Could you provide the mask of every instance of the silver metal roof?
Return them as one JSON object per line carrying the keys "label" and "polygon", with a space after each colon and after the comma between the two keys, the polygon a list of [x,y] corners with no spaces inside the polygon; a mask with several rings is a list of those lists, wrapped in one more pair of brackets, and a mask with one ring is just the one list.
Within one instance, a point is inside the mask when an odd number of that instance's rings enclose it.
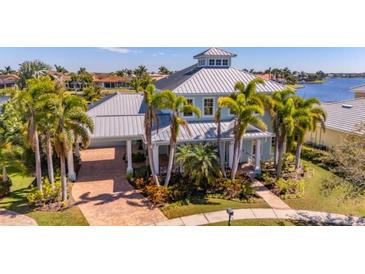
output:
{"label": "silver metal roof", "polygon": [[88,113],[89,116],[105,116],[126,115],[143,115],[145,111],[145,106],[143,102],[143,95],[139,94],[130,94],[116,93],[101,100],[94,105],[89,108]]}
{"label": "silver metal roof", "polygon": [[209,56],[220,56],[233,57],[238,56],[235,54],[219,48],[211,48],[209,49],[204,51],[194,56],[194,58],[197,58]]}
{"label": "silver metal roof", "polygon": [[[192,66],[189,71],[186,71],[175,76],[174,74],[156,83],[157,89],[171,89],[176,93],[182,95],[190,95],[195,94],[200,95],[204,95],[208,94],[213,95],[227,95],[234,92],[234,86],[237,81],[240,81],[247,85],[252,80],[256,78],[256,76],[252,74],[231,67],[227,68],[197,68],[196,66]],[[277,91],[285,89],[285,86],[276,82],[268,80],[265,80],[265,84],[257,84],[257,92],[271,93]]]}
{"label": "silver metal roof", "polygon": [[325,124],[327,128],[328,128],[340,131],[348,132],[352,132],[360,122],[365,122],[365,98],[358,98],[356,99],[346,100],[337,102],[329,103],[323,103],[322,106],[327,113],[327,120]]}
{"label": "silver metal roof", "polygon": [[[217,124],[214,122],[190,122],[188,125],[191,134],[184,128],[181,127],[177,140],[177,142],[187,142],[202,141],[217,140]],[[250,139],[265,138],[274,136],[272,133],[260,130],[250,124],[244,136],[245,139]],[[170,127],[168,124],[166,127],[159,130],[160,132],[154,131],[152,138],[153,142],[164,144],[168,143],[170,140]],[[220,138],[228,140],[233,140],[233,121],[227,121],[221,123],[221,127],[222,133]]]}

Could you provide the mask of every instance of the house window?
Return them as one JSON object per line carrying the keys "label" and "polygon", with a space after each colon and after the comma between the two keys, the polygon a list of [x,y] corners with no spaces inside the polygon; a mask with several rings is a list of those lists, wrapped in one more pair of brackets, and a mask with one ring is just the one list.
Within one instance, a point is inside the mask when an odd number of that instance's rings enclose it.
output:
{"label": "house window", "polygon": [[205,66],[205,60],[203,59],[204,60],[199,60],[199,62],[198,62],[200,67]]}
{"label": "house window", "polygon": [[221,66],[222,59],[221,61],[221,59],[217,59],[216,62],[216,66]]}
{"label": "house window", "polygon": [[234,116],[234,114],[231,109],[230,107],[229,110],[228,108],[229,114],[230,116]]}
{"label": "house window", "polygon": [[203,111],[204,116],[213,116],[214,100],[213,98],[204,98]]}
{"label": "house window", "polygon": [[228,60],[227,59],[223,59],[223,66],[228,66]]}
{"label": "house window", "polygon": [[215,60],[214,59],[210,59],[209,62],[209,66],[214,66],[215,64]]}
{"label": "house window", "polygon": [[[193,115],[194,114],[190,111],[186,111],[182,114],[186,117],[192,117]],[[191,98],[187,98],[187,104],[192,105],[193,103],[193,99]]]}

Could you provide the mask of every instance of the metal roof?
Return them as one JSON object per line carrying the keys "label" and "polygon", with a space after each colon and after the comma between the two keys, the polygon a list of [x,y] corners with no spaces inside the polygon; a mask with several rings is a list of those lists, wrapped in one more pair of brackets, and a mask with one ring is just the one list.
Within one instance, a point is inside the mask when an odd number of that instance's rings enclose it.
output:
{"label": "metal roof", "polygon": [[365,122],[365,98],[358,98],[356,99],[346,100],[337,102],[329,103],[323,103],[322,106],[327,113],[327,119],[325,123],[326,127],[332,129],[340,131],[348,132],[352,132],[360,122]]}
{"label": "metal roof", "polygon": [[[201,95],[211,94],[220,95],[227,95],[234,92],[234,86],[237,81],[241,81],[245,84],[247,84],[252,80],[258,77],[247,72],[230,67],[228,68],[207,68],[209,67],[199,68],[195,65],[173,74],[166,78],[156,82],[156,87],[161,90],[166,89],[171,89],[176,93],[182,95],[190,95],[194,94]],[[272,93],[272,92],[285,89],[285,86],[276,82],[268,80],[265,80],[265,84],[257,84],[257,92]]]}
{"label": "metal roof", "polygon": [[[190,131],[190,134],[186,129],[181,127],[178,135],[177,142],[187,142],[202,141],[217,140],[217,124],[214,122],[189,122],[188,126]],[[159,132],[155,131],[153,132],[152,141],[158,143],[168,143],[170,140],[170,126],[168,125],[161,129],[160,128]],[[259,129],[251,125],[250,124],[244,136],[245,139],[262,138],[272,137],[273,134],[269,132],[259,130]],[[226,139],[233,140],[233,120],[231,121],[226,121],[221,123],[221,131],[222,129],[221,138]]]}
{"label": "metal roof", "polygon": [[221,56],[232,57],[236,57],[237,55],[233,53],[227,51],[219,48],[215,48],[213,47],[198,54],[193,57],[196,58],[212,56]]}
{"label": "metal roof", "polygon": [[143,95],[139,94],[129,94],[117,93],[105,98],[101,100],[94,105],[89,108],[88,113],[89,116],[106,116],[127,115],[143,115],[145,111],[145,106],[143,102]]}

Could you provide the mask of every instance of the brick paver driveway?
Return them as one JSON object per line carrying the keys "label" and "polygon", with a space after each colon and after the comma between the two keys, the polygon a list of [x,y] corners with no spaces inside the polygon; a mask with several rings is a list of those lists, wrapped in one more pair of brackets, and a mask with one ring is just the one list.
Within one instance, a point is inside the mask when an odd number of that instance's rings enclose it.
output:
{"label": "brick paver driveway", "polygon": [[114,148],[105,148],[89,149],[81,152],[82,164],[77,180],[72,189],[72,194],[76,202],[88,221],[90,225],[145,225],[166,220],[163,214],[157,209],[150,209],[148,202],[126,181],[126,164],[122,159],[125,150],[124,146]]}

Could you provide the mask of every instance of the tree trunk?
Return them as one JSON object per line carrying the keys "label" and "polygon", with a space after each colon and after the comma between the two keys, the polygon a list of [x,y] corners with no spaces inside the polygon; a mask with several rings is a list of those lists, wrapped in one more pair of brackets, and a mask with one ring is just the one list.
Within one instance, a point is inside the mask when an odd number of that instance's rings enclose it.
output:
{"label": "tree trunk", "polygon": [[167,174],[165,180],[165,187],[167,187],[169,183],[171,176],[174,159],[174,156],[176,148],[176,144],[175,142],[171,142],[170,145],[169,159],[168,163]]}
{"label": "tree trunk", "polygon": [[54,175],[53,160],[52,158],[53,154],[51,140],[49,132],[47,132],[46,137],[46,144],[47,158],[47,162],[48,174],[49,180],[52,185],[54,184]]}
{"label": "tree trunk", "polygon": [[148,158],[151,171],[152,178],[154,183],[158,186],[160,185],[157,174],[156,175],[155,167],[153,159],[153,152],[152,145],[150,141],[147,141],[147,144]]}
{"label": "tree trunk", "polygon": [[75,156],[78,158],[80,158],[80,145],[78,141],[76,140],[79,138],[76,138],[75,147]]}
{"label": "tree trunk", "polygon": [[279,178],[281,177],[283,161],[283,157],[285,153],[285,142],[286,136],[283,136],[278,140],[279,144],[278,158],[277,171],[277,178]]}
{"label": "tree trunk", "polygon": [[242,139],[237,139],[239,140],[235,140],[234,148],[234,152],[232,168],[231,175],[231,179],[235,179],[238,168],[239,163],[239,159],[241,150]]}
{"label": "tree trunk", "polygon": [[35,156],[36,174],[37,187],[41,192],[42,190],[42,177],[41,166],[40,151],[39,140],[37,131],[35,131],[34,136],[34,148]]}
{"label": "tree trunk", "polygon": [[221,124],[219,120],[218,124],[217,135],[218,141],[217,139],[218,147],[218,151],[220,167],[223,177],[226,178],[226,174],[224,164],[224,158],[225,158],[222,152],[223,152],[221,148],[222,147],[221,136]]}
{"label": "tree trunk", "polygon": [[74,168],[74,161],[73,152],[72,148],[68,151],[67,156],[68,177],[70,181],[74,182],[76,179],[76,174]]}
{"label": "tree trunk", "polygon": [[61,175],[61,179],[62,197],[62,201],[66,201],[67,199],[67,181],[66,176],[65,161],[65,157],[61,152],[60,159]]}
{"label": "tree trunk", "polygon": [[276,166],[278,164],[278,160],[279,148],[278,135],[276,135],[275,140],[274,156],[274,165]]}
{"label": "tree trunk", "polygon": [[299,169],[300,165],[300,159],[301,155],[302,145],[303,144],[299,143],[297,145],[296,153],[295,168],[298,169]]}
{"label": "tree trunk", "polygon": [[2,174],[2,180],[3,182],[7,182],[8,180],[8,176],[6,167],[3,167]]}

